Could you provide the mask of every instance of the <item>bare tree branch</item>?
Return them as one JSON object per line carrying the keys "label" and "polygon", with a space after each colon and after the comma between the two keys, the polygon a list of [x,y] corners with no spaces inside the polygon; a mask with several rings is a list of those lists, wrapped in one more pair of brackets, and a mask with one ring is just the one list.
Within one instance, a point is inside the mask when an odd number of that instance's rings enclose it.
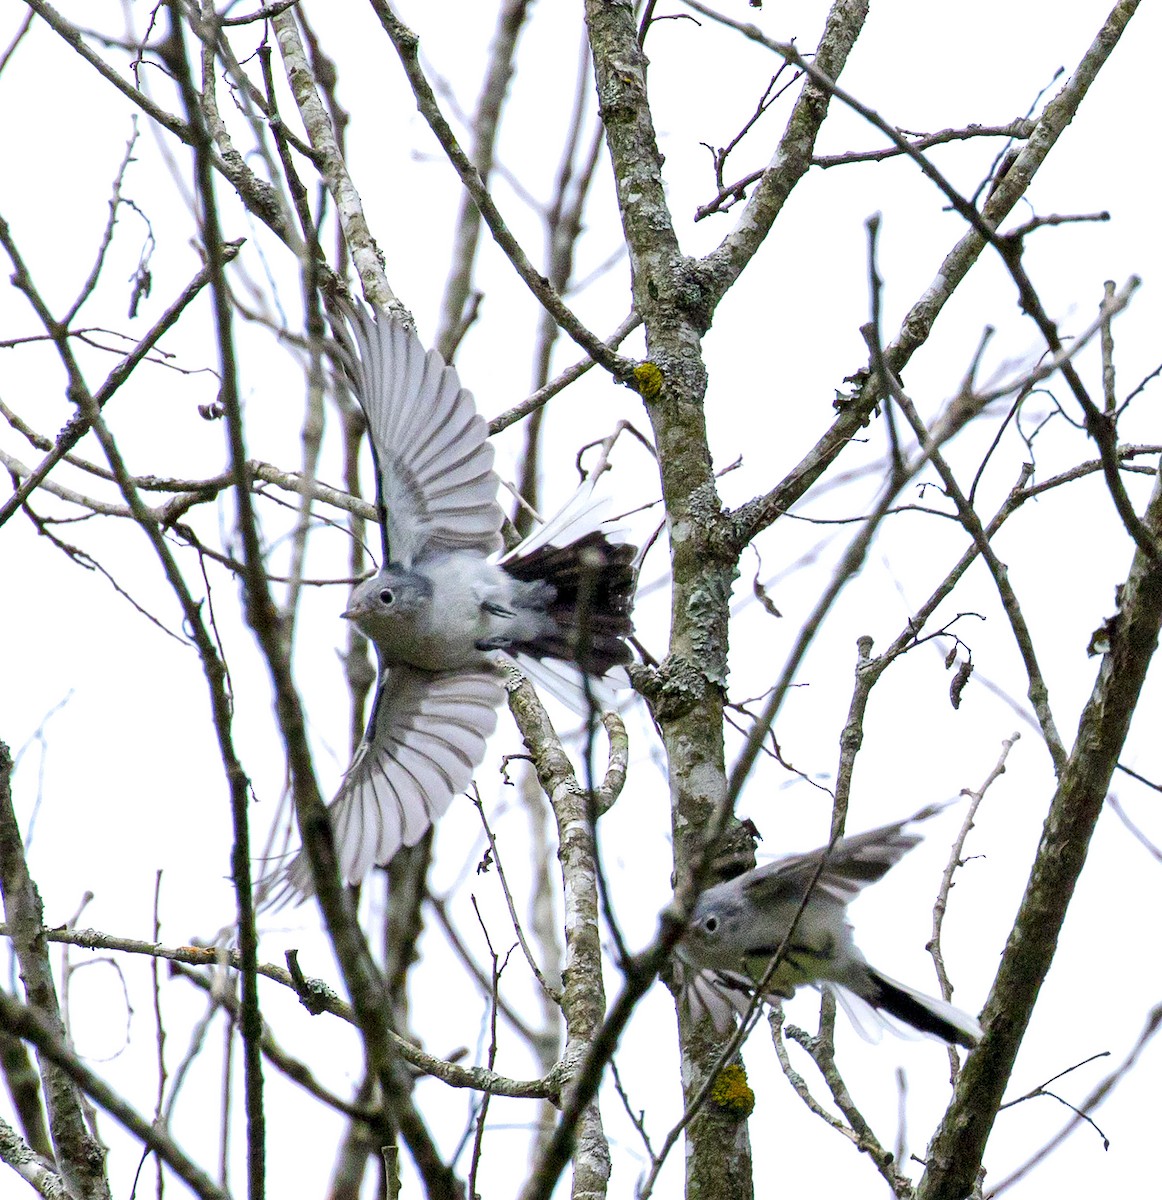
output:
{"label": "bare tree branch", "polygon": [[[9,1035],[26,1036],[17,1020],[8,1020],[8,1008],[21,1010],[41,1025],[55,1045],[65,1046],[66,1032],[43,934],[43,911],[38,891],[28,871],[23,842],[12,801],[11,785],[12,761],[8,747],[0,741],[0,889],[28,1005],[26,1009],[0,991],[0,1013],[5,1014],[1,1024]],[[40,1070],[55,1158],[63,1183],[78,1200],[110,1200],[103,1148],[87,1128],[75,1076],[38,1040]]]}
{"label": "bare tree branch", "polygon": [[[948,1111],[930,1147],[925,1172],[918,1190],[918,1200],[958,1200],[971,1189],[1002,1095],[1039,990],[1052,961],[1060,929],[1129,726],[1162,626],[1162,565],[1138,549],[1127,577],[1110,647],[1080,721],[1077,736],[1052,801],[1031,876],[983,1014],[984,1038],[965,1064]],[[1159,476],[1142,520],[1153,538],[1162,534],[1162,480]]]}
{"label": "bare tree branch", "polygon": [[[82,1062],[66,1044],[62,1035],[40,1010],[20,1004],[0,991],[0,1019],[9,1031],[34,1045],[43,1059],[52,1064],[62,1078],[67,1078],[115,1119],[171,1169],[202,1200],[229,1200],[229,1194],[218,1186],[182,1151],[165,1130],[141,1115]],[[78,1192],[74,1184],[69,1187],[73,1195],[90,1194]]]}

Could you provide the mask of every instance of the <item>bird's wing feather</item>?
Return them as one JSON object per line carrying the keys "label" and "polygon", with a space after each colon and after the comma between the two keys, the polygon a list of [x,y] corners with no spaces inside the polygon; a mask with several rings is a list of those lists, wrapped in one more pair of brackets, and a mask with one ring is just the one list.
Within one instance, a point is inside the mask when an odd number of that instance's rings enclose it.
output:
{"label": "bird's wing feather", "polygon": [[[361,881],[373,865],[387,863],[402,846],[415,844],[434,820],[445,812],[453,796],[466,788],[484,755],[486,741],[496,727],[496,709],[505,693],[497,673],[487,669],[428,673],[408,667],[394,667],[382,678],[365,734],[329,812],[343,881],[352,885]],[[285,891],[305,895],[312,891],[309,867],[301,853],[287,869]]]}
{"label": "bird's wing feather", "polygon": [[596,531],[602,531],[611,542],[623,542],[626,534],[619,527],[606,525],[612,505],[612,496],[607,493],[598,495],[596,491],[597,476],[585,481],[559,511],[534,530],[520,543],[508,552],[499,560],[502,564],[511,559],[525,557],[545,545],[566,545]]}
{"label": "bird's wing feather", "polygon": [[920,833],[906,832],[907,826],[926,819],[942,809],[945,805],[930,805],[905,820],[857,835],[839,839],[834,845],[804,854],[786,857],[757,868],[746,877],[743,886],[753,901],[769,904],[784,898],[788,903],[798,903],[815,878],[815,894],[822,894],[846,905],[867,885],[880,879],[909,850],[922,841]]}
{"label": "bird's wing feather", "polygon": [[461,386],[457,374],[436,351],[425,351],[416,334],[382,311],[375,319],[361,306],[347,311],[355,346],[344,355],[352,389],[367,418],[377,476],[377,497],[384,534],[384,559],[409,567],[428,554],[459,550],[488,554],[500,549],[503,512],[497,500],[498,478],[492,468],[494,454],[485,420],[477,414],[472,394]]}
{"label": "bird's wing feather", "polygon": [[743,1018],[749,1009],[754,990],[753,981],[738,973],[697,967],[687,963],[682,963],[681,983],[690,1007],[691,1017],[696,1023],[706,1016],[710,1018],[717,1032],[721,1035],[732,1029],[736,1018]]}
{"label": "bird's wing feather", "polygon": [[552,696],[578,715],[588,716],[591,698],[596,713],[621,711],[633,698],[629,676],[623,667],[613,667],[602,677],[588,676],[575,664],[552,658],[537,658],[519,651],[512,654],[510,661],[515,660],[514,666],[540,690]]}

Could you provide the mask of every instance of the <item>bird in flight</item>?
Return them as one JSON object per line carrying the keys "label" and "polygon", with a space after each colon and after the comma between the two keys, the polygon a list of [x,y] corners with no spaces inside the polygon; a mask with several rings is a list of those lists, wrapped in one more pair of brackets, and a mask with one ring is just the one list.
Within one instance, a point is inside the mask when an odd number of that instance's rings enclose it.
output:
{"label": "bird in flight", "polygon": [[[348,310],[351,340],[341,356],[350,386],[365,415],[375,468],[383,556],[377,574],[355,587],[345,614],[375,646],[379,677],[363,737],[329,811],[344,883],[358,884],[374,864],[386,864],[402,846],[415,844],[469,782],[496,724],[496,710],[505,695],[497,652],[511,656],[526,675],[586,714],[591,698],[608,699],[610,687],[626,681],[636,548],[613,540],[601,527],[606,507],[589,480],[560,513],[502,556],[502,512],[487,425],[454,370],[399,320],[361,307]],[[302,897],[313,890],[309,865],[301,851],[284,872],[275,892]]]}
{"label": "bird in flight", "polygon": [[980,1039],[982,1030],[976,1019],[947,1003],[899,983],[870,965],[854,943],[845,908],[865,886],[882,878],[923,836],[907,827],[939,812],[945,805],[931,805],[905,820],[837,841],[814,852],[778,859],[708,888],[699,896],[677,953],[694,970],[687,982],[693,1015],[707,1012],[720,1033],[728,1029],[734,1013],[743,1013],[780,947],[783,956],[763,986],[763,997],[792,997],[798,985],[809,984],[835,989],[861,1033],[866,1028],[860,1017],[867,1006],[911,1028],[972,1049]]}

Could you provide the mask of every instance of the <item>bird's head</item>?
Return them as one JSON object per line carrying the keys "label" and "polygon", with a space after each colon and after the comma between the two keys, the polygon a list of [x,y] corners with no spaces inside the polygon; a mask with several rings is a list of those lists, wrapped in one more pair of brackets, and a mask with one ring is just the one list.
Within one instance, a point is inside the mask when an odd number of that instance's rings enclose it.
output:
{"label": "bird's head", "polygon": [[430,605],[433,589],[430,581],[423,575],[389,564],[371,578],[358,585],[352,592],[347,610],[342,614],[344,618],[353,620],[360,630],[373,641],[382,643],[387,632],[408,626]]}
{"label": "bird's head", "polygon": [[701,966],[720,966],[725,955],[730,966],[730,947],[723,948],[724,941],[728,941],[735,917],[737,905],[722,887],[718,886],[706,890],[697,900],[681,942],[681,946],[688,960]]}

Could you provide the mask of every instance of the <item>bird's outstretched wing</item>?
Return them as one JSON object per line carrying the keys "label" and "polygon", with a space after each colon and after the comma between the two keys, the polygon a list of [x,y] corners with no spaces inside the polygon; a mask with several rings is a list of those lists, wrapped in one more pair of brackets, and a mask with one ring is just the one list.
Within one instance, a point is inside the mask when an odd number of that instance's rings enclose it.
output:
{"label": "bird's outstretched wing", "polygon": [[678,958],[679,981],[690,1007],[691,1017],[696,1022],[708,1015],[719,1035],[724,1034],[732,1029],[736,1018],[742,1018],[747,1013],[755,989],[753,981],[739,973],[697,967]]}
{"label": "bird's outstretched wing", "polygon": [[797,904],[818,874],[813,893],[829,897],[846,906],[866,885],[878,881],[907,852],[922,840],[922,835],[906,828],[934,815],[944,808],[945,804],[934,804],[926,807],[907,819],[860,834],[839,839],[834,845],[804,854],[791,856],[771,862],[748,873],[744,885],[749,896],[757,903],[770,904],[780,897]]}
{"label": "bird's outstretched wing", "polygon": [[377,497],[384,537],[384,559],[408,567],[427,554],[463,550],[488,554],[500,549],[503,512],[497,500],[499,480],[492,468],[494,454],[485,420],[477,413],[472,393],[461,387],[457,373],[434,351],[426,351],[415,334],[384,313],[373,315],[362,306],[347,310],[355,347],[344,356],[352,389],[366,416],[377,475]]}
{"label": "bird's outstretched wing", "polygon": [[[505,693],[499,676],[491,670],[470,670],[430,673],[407,667],[396,667],[383,674],[365,734],[329,812],[343,882],[359,884],[373,865],[386,863],[402,846],[415,844],[434,821],[444,813],[453,797],[467,787],[496,725],[496,710]],[[301,853],[286,870],[284,892],[304,896],[313,890],[308,863]]]}

